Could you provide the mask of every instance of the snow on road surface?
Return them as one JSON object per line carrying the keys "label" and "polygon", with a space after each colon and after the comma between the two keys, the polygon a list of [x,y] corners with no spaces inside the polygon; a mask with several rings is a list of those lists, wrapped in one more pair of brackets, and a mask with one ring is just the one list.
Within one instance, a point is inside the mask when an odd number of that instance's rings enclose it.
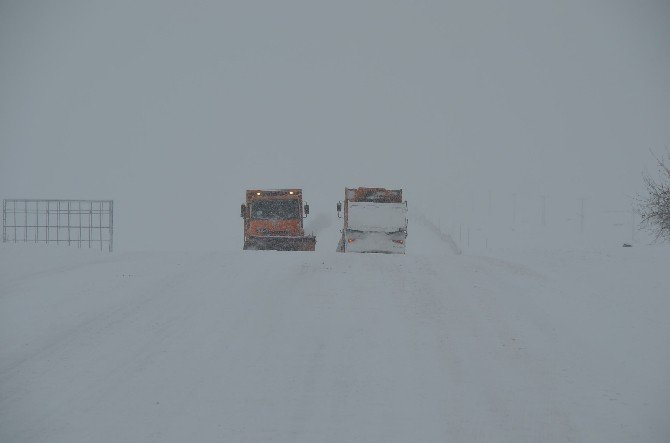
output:
{"label": "snow on road surface", "polygon": [[667,275],[670,256],[666,248],[644,247],[606,251],[499,251],[489,258],[455,254],[426,229],[411,223],[407,256],[337,254],[327,245],[315,253],[250,251],[199,253],[104,253],[60,248],[0,246],[0,442],[154,441],[299,442],[408,442],[669,441],[670,381],[670,286]]}

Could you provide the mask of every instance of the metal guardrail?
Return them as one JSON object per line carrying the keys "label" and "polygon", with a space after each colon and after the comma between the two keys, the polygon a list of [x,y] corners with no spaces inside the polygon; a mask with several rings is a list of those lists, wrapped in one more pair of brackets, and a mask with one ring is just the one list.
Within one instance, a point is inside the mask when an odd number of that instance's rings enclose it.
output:
{"label": "metal guardrail", "polygon": [[56,200],[34,199],[4,199],[3,204],[3,243],[12,242],[25,242],[62,244],[93,247],[98,247],[102,250],[106,245],[109,251],[113,252],[113,200]]}

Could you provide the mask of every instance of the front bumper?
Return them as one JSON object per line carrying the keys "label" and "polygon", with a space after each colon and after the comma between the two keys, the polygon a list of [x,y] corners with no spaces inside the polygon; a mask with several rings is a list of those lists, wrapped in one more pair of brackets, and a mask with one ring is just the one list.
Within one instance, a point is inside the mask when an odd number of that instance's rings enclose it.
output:
{"label": "front bumper", "polygon": [[386,253],[405,254],[405,245],[406,233],[401,231],[392,233],[380,232],[347,231],[344,235],[344,252],[375,253]]}
{"label": "front bumper", "polygon": [[315,251],[316,238],[312,236],[296,237],[282,236],[250,236],[245,239],[243,250],[266,250],[289,251]]}

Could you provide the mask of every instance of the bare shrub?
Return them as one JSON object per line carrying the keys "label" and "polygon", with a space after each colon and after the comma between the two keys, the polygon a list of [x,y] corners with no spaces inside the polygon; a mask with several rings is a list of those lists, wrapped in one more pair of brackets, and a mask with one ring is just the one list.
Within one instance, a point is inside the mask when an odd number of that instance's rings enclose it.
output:
{"label": "bare shrub", "polygon": [[647,192],[647,196],[638,196],[638,211],[641,217],[641,224],[655,235],[656,241],[661,240],[670,241],[670,150],[665,157],[654,156],[657,162],[658,171],[658,177],[647,172],[645,172],[643,177]]}

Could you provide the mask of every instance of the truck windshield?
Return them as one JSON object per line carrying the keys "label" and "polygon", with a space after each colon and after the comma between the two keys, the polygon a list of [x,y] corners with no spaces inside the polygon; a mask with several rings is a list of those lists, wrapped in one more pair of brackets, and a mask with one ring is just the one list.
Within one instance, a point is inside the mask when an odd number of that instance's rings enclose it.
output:
{"label": "truck windshield", "polygon": [[254,219],[269,220],[276,220],[295,219],[300,217],[300,208],[298,200],[259,200],[252,203],[251,210],[251,216]]}

